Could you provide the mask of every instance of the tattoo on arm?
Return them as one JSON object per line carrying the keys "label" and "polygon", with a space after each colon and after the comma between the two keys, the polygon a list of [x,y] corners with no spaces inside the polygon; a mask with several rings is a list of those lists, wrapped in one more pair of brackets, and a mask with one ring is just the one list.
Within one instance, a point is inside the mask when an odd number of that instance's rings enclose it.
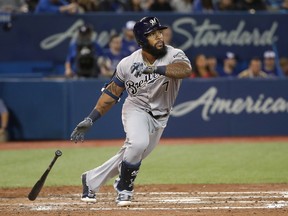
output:
{"label": "tattoo on arm", "polygon": [[119,97],[122,93],[124,90],[124,88],[120,87],[114,82],[113,82],[109,84],[106,89],[108,90],[113,94]]}
{"label": "tattoo on arm", "polygon": [[184,62],[177,62],[175,63],[174,63],[167,65],[166,70],[166,76],[172,78],[180,79],[185,78],[190,76],[192,72],[191,68],[189,64]]}
{"label": "tattoo on arm", "polygon": [[[103,92],[99,99],[96,105],[96,109],[98,110],[101,115],[103,115],[116,103],[115,99]],[[113,82],[112,82],[105,88],[113,94],[119,98],[124,90],[124,88],[120,87]]]}

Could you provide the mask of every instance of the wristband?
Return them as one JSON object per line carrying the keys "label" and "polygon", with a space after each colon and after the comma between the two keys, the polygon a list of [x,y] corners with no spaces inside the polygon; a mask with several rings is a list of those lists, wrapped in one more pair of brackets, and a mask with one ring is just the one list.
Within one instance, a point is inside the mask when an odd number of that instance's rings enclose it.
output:
{"label": "wristband", "polygon": [[164,75],[165,77],[166,71],[166,66],[157,66],[156,70],[153,72],[161,75]]}
{"label": "wristband", "polygon": [[91,119],[93,123],[101,117],[101,114],[94,108],[87,118],[90,118]]}

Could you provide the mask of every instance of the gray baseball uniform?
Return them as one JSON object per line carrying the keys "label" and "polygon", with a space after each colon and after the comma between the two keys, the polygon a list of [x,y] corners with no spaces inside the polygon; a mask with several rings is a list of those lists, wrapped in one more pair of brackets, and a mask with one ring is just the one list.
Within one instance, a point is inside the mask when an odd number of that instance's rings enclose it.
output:
{"label": "gray baseball uniform", "polygon": [[[131,164],[135,164],[141,162],[144,158],[150,154],[159,141],[163,131],[166,126],[171,109],[178,93],[182,79],[174,79],[161,75],[155,73],[151,74],[143,74],[137,78],[131,73],[130,69],[133,63],[138,62],[145,62],[142,56],[142,50],[140,49],[120,61],[116,69],[116,73],[113,80],[116,84],[125,88],[128,94],[122,109],[122,121],[126,135],[126,139],[123,146],[117,154],[100,166],[87,172],[87,184],[89,188],[95,192],[108,180],[119,174],[119,168],[120,164],[123,160]],[[182,50],[167,45],[167,54],[162,58],[156,60],[153,65],[156,66],[162,66],[181,61],[190,65],[190,61]]]}

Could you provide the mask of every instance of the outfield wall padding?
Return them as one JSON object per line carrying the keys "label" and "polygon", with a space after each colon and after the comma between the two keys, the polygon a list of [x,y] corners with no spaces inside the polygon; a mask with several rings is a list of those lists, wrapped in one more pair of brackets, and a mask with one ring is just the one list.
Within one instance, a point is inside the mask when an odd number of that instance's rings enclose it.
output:
{"label": "outfield wall padding", "polygon": [[[163,137],[206,137],[239,136],[287,136],[288,108],[288,79],[251,80],[247,79],[218,79],[194,79],[184,80]],[[70,79],[37,79],[24,80],[12,79],[0,81],[0,96],[5,101],[10,113],[9,131],[13,140],[53,140],[58,139],[62,140],[69,139],[70,134],[78,122],[88,115],[95,105],[101,89],[107,81],[92,79]],[[126,94],[124,94],[121,101],[112,108],[109,113],[100,119],[87,134],[87,139],[113,139],[125,137],[121,121],[121,110]]]}

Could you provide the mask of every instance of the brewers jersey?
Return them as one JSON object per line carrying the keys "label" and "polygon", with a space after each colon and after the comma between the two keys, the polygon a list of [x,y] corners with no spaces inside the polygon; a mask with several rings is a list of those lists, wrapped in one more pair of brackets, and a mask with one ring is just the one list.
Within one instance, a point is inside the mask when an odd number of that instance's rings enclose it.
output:
{"label": "brewers jersey", "polygon": [[[117,84],[125,88],[128,94],[125,103],[132,104],[142,109],[152,113],[155,116],[164,115],[169,113],[174,103],[178,93],[180,85],[182,80],[170,78],[159,74],[154,73],[150,74],[143,74],[137,78],[131,72],[131,66],[136,62],[141,62],[145,63],[142,54],[142,50],[140,49],[133,53],[129,56],[121,60],[118,65],[116,70],[116,74],[114,80]],[[181,61],[183,61],[190,65],[190,61],[182,50],[171,47],[173,46],[166,45],[167,49],[167,54],[163,57],[157,60],[152,64],[155,66],[162,66]]]}

